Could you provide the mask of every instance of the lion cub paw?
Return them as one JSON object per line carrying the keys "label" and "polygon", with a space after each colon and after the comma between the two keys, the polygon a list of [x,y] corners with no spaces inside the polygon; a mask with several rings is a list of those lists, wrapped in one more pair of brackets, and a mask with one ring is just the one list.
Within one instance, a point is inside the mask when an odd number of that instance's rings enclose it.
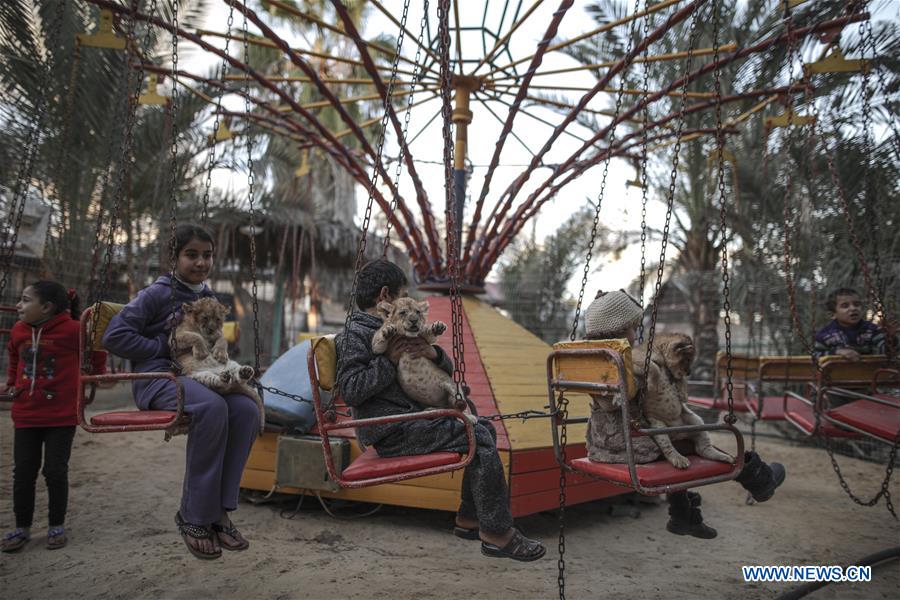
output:
{"label": "lion cub paw", "polygon": [[213,352],[213,357],[218,363],[225,364],[229,359],[228,355],[227,350],[217,350]]}
{"label": "lion cub paw", "polygon": [[434,335],[439,336],[443,334],[447,330],[447,326],[444,322],[440,321],[435,321],[431,326],[431,330]]}
{"label": "lion cub paw", "polygon": [[232,375],[229,371],[224,371],[219,374],[219,378],[222,383],[227,384],[231,383],[232,379]]}
{"label": "lion cub paw", "polygon": [[252,378],[255,374],[254,368],[248,365],[244,365],[240,367],[238,372],[239,376],[242,380],[248,380]]}
{"label": "lion cub paw", "polygon": [[690,463],[689,459],[678,453],[675,453],[667,457],[670,463],[675,467],[681,469],[686,469],[690,467]]}

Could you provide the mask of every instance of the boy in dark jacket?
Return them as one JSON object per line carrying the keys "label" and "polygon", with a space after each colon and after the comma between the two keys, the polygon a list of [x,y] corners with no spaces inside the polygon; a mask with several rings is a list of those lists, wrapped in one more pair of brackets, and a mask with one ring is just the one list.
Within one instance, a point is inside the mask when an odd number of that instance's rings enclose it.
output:
{"label": "boy in dark jacket", "polygon": [[[453,364],[440,347],[430,345],[420,338],[394,338],[383,356],[374,354],[371,347],[372,338],[383,323],[375,308],[382,301],[392,302],[407,295],[407,278],[398,266],[385,259],[367,263],[360,271],[356,299],[359,309],[351,317],[348,330],[337,337],[338,366],[337,383],[344,402],[353,408],[354,418],[366,418],[422,411],[423,407],[406,395],[397,381],[396,366],[403,352],[431,359],[449,374],[453,372]],[[496,447],[496,433],[489,421],[480,418],[475,425],[476,455],[465,470],[462,482],[460,507],[456,516],[455,535],[467,539],[481,539],[483,555],[526,561],[536,560],[547,552],[541,543],[527,538],[514,528],[503,469]],[[468,447],[464,424],[454,417],[396,423],[361,428],[356,432],[361,443],[373,446],[381,457],[418,455],[441,451],[465,453]]]}
{"label": "boy in dark jacket", "polygon": [[814,354],[817,359],[831,355],[839,355],[851,361],[858,361],[861,355],[885,354],[887,341],[886,334],[895,335],[895,330],[892,326],[889,332],[883,331],[881,327],[863,318],[864,308],[861,296],[854,288],[838,288],[829,293],[826,303],[827,310],[832,314],[833,320],[815,335]]}

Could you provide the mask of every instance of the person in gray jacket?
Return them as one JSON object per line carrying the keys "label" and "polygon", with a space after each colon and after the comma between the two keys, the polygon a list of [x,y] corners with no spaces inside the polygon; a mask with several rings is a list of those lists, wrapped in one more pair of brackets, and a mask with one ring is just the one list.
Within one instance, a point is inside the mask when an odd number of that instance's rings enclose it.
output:
{"label": "person in gray jacket", "polygon": [[[395,264],[383,259],[370,262],[359,271],[356,299],[358,309],[351,315],[348,330],[336,338],[338,358],[337,387],[345,403],[353,409],[354,418],[367,418],[423,411],[423,407],[406,395],[397,381],[396,366],[403,352],[429,358],[449,374],[453,372],[452,362],[439,346],[429,344],[420,338],[393,338],[385,354],[375,355],[371,347],[372,338],[383,323],[375,308],[380,301],[390,302],[408,295],[408,281],[402,270]],[[496,431],[487,419],[479,419],[475,425],[476,453],[464,472],[454,534],[465,539],[480,540],[483,555],[529,561],[541,558],[547,550],[540,542],[529,539],[514,528],[503,467],[496,446]],[[464,424],[460,420],[446,417],[373,426],[357,429],[360,443],[374,447],[379,456],[390,457],[426,454],[441,451],[465,453],[468,447]]]}

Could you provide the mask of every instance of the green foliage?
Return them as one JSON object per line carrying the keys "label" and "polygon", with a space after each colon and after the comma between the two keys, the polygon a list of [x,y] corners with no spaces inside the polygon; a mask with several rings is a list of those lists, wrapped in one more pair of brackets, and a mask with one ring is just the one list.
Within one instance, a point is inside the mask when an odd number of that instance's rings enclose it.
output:
{"label": "green foliage", "polygon": [[[575,300],[566,290],[569,280],[582,270],[585,252],[589,241],[595,208],[589,203],[564,222],[556,232],[550,235],[540,244],[533,240],[516,241],[504,255],[499,268],[500,285],[505,298],[505,307],[516,322],[549,343],[555,342],[567,337],[571,328],[571,313]],[[594,248],[595,254],[610,251],[621,245],[621,240],[602,227],[598,232]]]}

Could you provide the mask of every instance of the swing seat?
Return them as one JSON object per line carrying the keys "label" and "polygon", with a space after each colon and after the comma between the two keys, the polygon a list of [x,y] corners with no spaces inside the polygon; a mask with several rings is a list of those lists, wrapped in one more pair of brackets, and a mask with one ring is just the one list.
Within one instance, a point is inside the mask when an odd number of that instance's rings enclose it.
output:
{"label": "swing seat", "polygon": [[170,425],[174,411],[113,411],[92,416],[90,419],[91,425],[102,427],[128,427],[142,425]]}
{"label": "swing seat", "polygon": [[751,412],[757,419],[765,421],[780,421],[785,419],[783,397],[779,396],[751,396],[747,402]]}
{"label": "swing seat", "polygon": [[[719,397],[714,398],[699,396],[689,396],[687,402],[691,405],[710,410],[724,411],[728,411],[727,398]],[[744,399],[739,398],[735,394],[733,405],[733,411],[745,413],[749,410],[748,406]]]}
{"label": "swing seat", "polygon": [[[183,413],[183,387],[174,374],[170,372],[125,373],[105,374],[97,367],[106,363],[93,360],[91,369],[80,374],[80,383],[77,394],[77,405],[79,423],[82,428],[91,433],[102,433],[140,431],[167,430],[189,423],[189,416]],[[149,379],[169,379],[175,384],[177,411],[115,411],[93,415],[87,420],[85,413],[85,407],[92,402],[96,387],[123,381],[146,380]],[[101,356],[105,359],[106,353],[102,348],[102,337],[113,317],[121,311],[124,305],[105,302],[100,302],[82,312],[80,332],[80,347],[82,353],[90,353],[96,357]]]}
{"label": "swing seat", "polygon": [[[473,425],[460,411],[447,409],[426,411],[363,419],[329,419],[325,408],[321,396],[321,390],[330,391],[336,404],[340,402],[339,394],[336,390],[337,358],[334,336],[324,336],[312,340],[307,357],[307,361],[316,420],[316,431],[321,437],[326,468],[330,480],[343,488],[361,488],[447,472],[466,467],[473,459],[476,446]],[[453,452],[436,452],[427,454],[386,458],[378,456],[374,448],[368,448],[349,465],[340,472],[336,469],[330,443],[331,431],[335,435],[361,427],[417,420],[430,420],[448,417],[462,420],[465,427],[468,444],[467,452],[463,455]]]}
{"label": "swing seat", "polygon": [[823,416],[830,422],[850,429],[886,443],[892,444],[900,431],[900,404],[890,405],[861,399],[827,411]]}
{"label": "swing seat", "polygon": [[785,420],[790,423],[807,436],[820,435],[837,438],[858,438],[859,434],[836,425],[823,416],[819,421],[819,425],[817,429],[814,405],[814,401],[802,397],[792,392],[787,392],[782,402]]}
{"label": "swing seat", "polygon": [[[588,342],[563,342],[555,344],[547,359],[548,395],[551,411],[557,418],[550,420],[556,459],[563,469],[630,488],[643,495],[655,495],[688,489],[734,479],[743,467],[743,437],[732,424],[722,423],[632,430],[629,402],[621,401],[621,419],[626,450],[624,463],[604,463],[592,461],[587,457],[564,461],[562,455],[559,427],[566,424],[585,421],[562,416],[556,394],[572,399],[585,399],[591,396],[602,396],[608,398],[633,398],[636,393],[631,368],[630,345],[624,340],[592,340]],[[643,464],[636,464],[631,442],[633,438],[642,436],[715,430],[729,431],[736,440],[735,464],[713,461],[689,454],[690,467],[679,469],[664,460]]]}
{"label": "swing seat", "polygon": [[[715,461],[694,455],[686,455],[691,464],[688,469],[678,469],[666,460],[660,460],[649,463],[634,465],[638,483],[644,488],[663,488],[677,486],[690,482],[692,488],[697,480],[727,477],[733,469],[733,464]],[[632,486],[632,478],[627,464],[599,463],[584,457],[569,462],[572,468],[583,473],[625,486]],[[656,493],[662,493],[666,490],[662,490]]]}
{"label": "swing seat", "polygon": [[344,469],[341,475],[344,480],[354,482],[401,475],[416,471],[449,465],[459,462],[460,454],[453,452],[437,452],[421,455],[384,458],[379,456],[374,448],[368,448],[365,452],[354,460],[351,465]]}

